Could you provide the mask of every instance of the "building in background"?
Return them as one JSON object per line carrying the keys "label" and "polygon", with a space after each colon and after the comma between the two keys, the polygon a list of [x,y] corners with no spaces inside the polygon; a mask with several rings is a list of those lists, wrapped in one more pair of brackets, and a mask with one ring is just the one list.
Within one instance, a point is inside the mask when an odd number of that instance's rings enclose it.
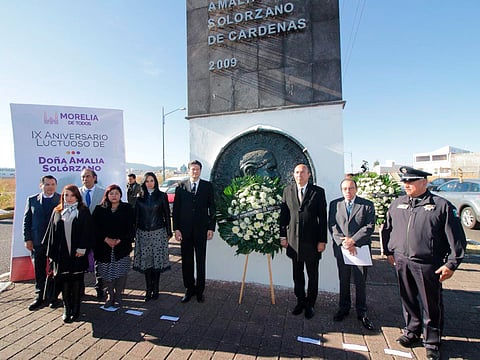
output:
{"label": "building in background", "polygon": [[386,160],[384,165],[379,164],[374,166],[373,165],[372,172],[373,172],[379,175],[386,174],[394,174],[399,172],[399,167],[403,166],[408,164],[396,164],[395,161],[391,160]]}
{"label": "building in background", "polygon": [[458,148],[450,146],[446,146],[430,152],[414,154],[414,162],[413,167],[419,169],[429,172],[435,177],[460,177],[475,178],[480,177],[480,153],[474,153],[468,150]]}
{"label": "building in background", "polygon": [[15,169],[13,168],[0,168],[0,178],[14,178],[15,176]]}

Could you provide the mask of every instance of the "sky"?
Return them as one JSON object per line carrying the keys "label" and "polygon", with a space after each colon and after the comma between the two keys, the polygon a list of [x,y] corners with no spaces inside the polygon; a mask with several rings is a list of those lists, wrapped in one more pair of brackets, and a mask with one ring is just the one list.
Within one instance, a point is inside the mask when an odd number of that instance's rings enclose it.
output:
{"label": "sky", "polygon": [[[140,1],[114,0],[71,2],[58,0],[42,1],[26,0],[19,2],[0,0],[0,167],[14,167],[13,138],[9,103],[56,105],[120,109],[124,111],[124,122],[127,162],[162,166],[162,106],[167,114],[165,125],[165,165],[178,167],[189,161],[189,131],[186,111],[174,111],[187,105],[186,6],[183,0]],[[480,128],[478,100],[480,79],[480,57],[478,16],[480,4],[477,0],[463,0],[459,2],[431,0],[407,0],[399,2],[379,0],[340,0],[343,99],[347,102],[343,113],[344,133],[345,172],[358,171],[363,161],[384,163],[392,159],[398,164],[413,164],[413,153],[427,152],[449,145],[480,153],[480,143],[477,139]]]}

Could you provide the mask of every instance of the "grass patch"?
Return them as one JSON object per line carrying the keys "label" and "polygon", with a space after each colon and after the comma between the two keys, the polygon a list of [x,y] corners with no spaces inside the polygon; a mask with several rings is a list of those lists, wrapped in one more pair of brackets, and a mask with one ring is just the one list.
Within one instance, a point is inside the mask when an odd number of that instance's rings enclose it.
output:
{"label": "grass patch", "polygon": [[15,195],[15,178],[0,178],[0,209],[9,210],[14,209]]}

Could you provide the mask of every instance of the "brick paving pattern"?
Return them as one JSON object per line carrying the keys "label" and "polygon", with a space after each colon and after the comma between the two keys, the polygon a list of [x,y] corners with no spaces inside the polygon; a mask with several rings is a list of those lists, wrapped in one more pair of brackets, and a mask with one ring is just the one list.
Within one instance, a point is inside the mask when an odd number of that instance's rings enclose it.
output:
{"label": "brick paving pattern", "polygon": [[[197,303],[194,297],[188,304],[179,303],[183,293],[178,243],[170,242],[172,270],[160,276],[160,299],[143,303],[144,281],[142,274],[131,271],[128,277],[124,309],[112,313],[101,310],[94,294],[92,274],[86,274],[87,292],[82,303],[80,321],[64,325],[61,319],[62,310],[45,307],[33,312],[28,311],[27,306],[32,301],[33,282],[18,283],[0,294],[0,359],[213,359],[217,360],[276,359],[405,359],[399,356],[385,355],[384,348],[410,352],[414,359],[425,359],[425,350],[421,346],[411,349],[403,348],[394,341],[400,335],[403,322],[394,269],[379,255],[378,246],[374,251],[374,267],[369,271],[368,292],[369,316],[379,331],[373,332],[364,329],[356,318],[354,310],[343,322],[337,323],[332,320],[337,304],[337,294],[321,293],[317,301],[315,317],[311,320],[289,314],[296,302],[292,289],[275,288],[276,305],[271,305],[269,287],[247,283],[242,304],[238,304],[240,283],[208,281],[205,293],[206,303]],[[442,359],[480,359],[480,257],[468,256],[453,278],[445,282],[444,291],[446,317]],[[343,349],[343,343],[367,346],[368,351],[348,351]],[[321,340],[321,345],[298,342],[297,336]],[[161,315],[178,316],[178,322],[160,320]],[[125,314],[125,308],[142,311],[142,316]]]}

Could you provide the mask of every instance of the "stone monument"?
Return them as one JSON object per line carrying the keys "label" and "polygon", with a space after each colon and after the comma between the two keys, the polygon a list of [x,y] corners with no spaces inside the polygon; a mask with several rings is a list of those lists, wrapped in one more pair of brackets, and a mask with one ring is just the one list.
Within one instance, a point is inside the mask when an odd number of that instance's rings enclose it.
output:
{"label": "stone monument", "polygon": [[[190,122],[190,157],[201,161],[204,166],[202,174],[213,182],[217,197],[233,177],[248,174],[258,174],[272,177],[279,176],[284,183],[292,181],[293,168],[298,163],[308,164],[312,173],[311,181],[325,188],[328,201],[340,195],[339,183],[343,176],[343,141],[341,72],[338,0],[214,0],[187,0],[188,107],[188,118]],[[207,266],[207,278],[240,281],[244,261],[218,236],[208,243]],[[336,266],[330,245],[320,263],[320,290],[337,291],[337,277],[331,275]],[[284,254],[276,254],[273,263],[273,280],[276,285],[292,286],[291,264]],[[267,284],[269,275],[262,255],[251,254],[247,281]]]}

